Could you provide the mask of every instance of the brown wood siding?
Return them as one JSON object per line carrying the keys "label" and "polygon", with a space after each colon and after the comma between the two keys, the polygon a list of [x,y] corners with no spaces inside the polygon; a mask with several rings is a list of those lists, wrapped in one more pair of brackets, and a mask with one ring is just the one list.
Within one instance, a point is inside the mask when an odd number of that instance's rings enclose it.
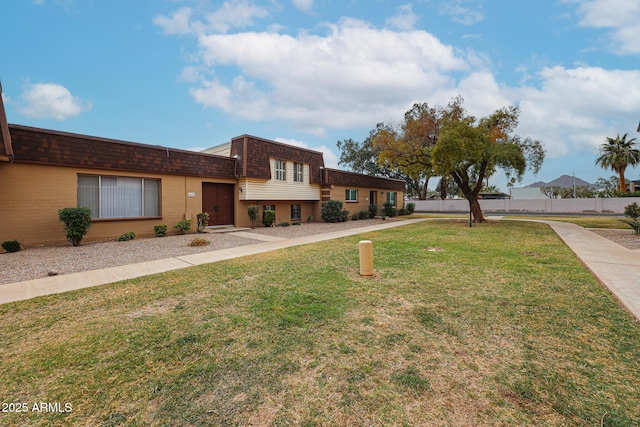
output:
{"label": "brown wood siding", "polygon": [[67,133],[14,125],[9,125],[16,162],[35,163],[54,165],[106,169],[116,171],[129,171],[222,178],[234,178],[235,159],[231,158],[162,147]]}
{"label": "brown wood siding", "polygon": [[271,179],[270,158],[294,162],[305,163],[310,165],[310,183],[320,183],[320,169],[324,167],[323,154],[315,151],[283,144],[277,142],[246,135],[232,139],[231,156],[238,156],[238,176],[244,178],[262,179],[267,180]]}
{"label": "brown wood siding", "polygon": [[349,188],[366,188],[391,190],[400,192],[404,192],[405,188],[405,182],[401,180],[377,177],[355,173],[332,169],[324,169],[324,173],[323,188],[333,186],[341,186]]}

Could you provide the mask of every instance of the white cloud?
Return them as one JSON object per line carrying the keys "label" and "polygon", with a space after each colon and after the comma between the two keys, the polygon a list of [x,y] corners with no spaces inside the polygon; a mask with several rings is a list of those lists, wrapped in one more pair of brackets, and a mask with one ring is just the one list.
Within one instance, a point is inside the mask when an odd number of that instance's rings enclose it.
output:
{"label": "white cloud", "polygon": [[33,0],[33,4],[38,5],[40,6],[45,4],[45,0]]}
{"label": "white cloud", "polygon": [[212,32],[227,33],[230,29],[245,28],[253,25],[256,19],[265,18],[269,16],[268,12],[265,8],[253,5],[246,0],[232,0],[224,2],[220,8],[213,12],[206,13],[203,20],[193,19],[194,11],[191,7],[184,7],[177,10],[168,17],[163,15],[156,16],[153,20],[154,23],[162,28],[166,34],[172,35],[201,34],[208,32]]}
{"label": "white cloud", "polygon": [[38,119],[49,119],[62,120],[79,115],[83,112],[88,111],[92,108],[92,104],[72,95],[68,89],[61,85],[53,83],[38,83],[36,84],[28,84],[21,96],[21,100],[19,110],[22,114],[28,117]]}
{"label": "white cloud", "polygon": [[314,0],[292,0],[292,2],[297,9],[304,11],[309,11],[313,8],[314,4]]}
{"label": "white cloud", "polygon": [[275,141],[303,148],[311,149],[312,150],[322,152],[324,161],[325,167],[330,168],[338,168],[339,159],[333,151],[327,146],[323,145],[316,147],[310,147],[307,143],[297,140],[293,139],[279,138],[275,138]]}
{"label": "white cloud", "polygon": [[414,13],[412,4],[406,4],[398,8],[398,14],[386,20],[386,24],[391,27],[396,28],[400,30],[413,30],[415,26],[419,19],[419,16]]}
{"label": "white cloud", "polygon": [[640,27],[637,20],[640,16],[640,2],[637,0],[571,0],[570,3],[577,3],[578,7],[577,12],[580,17],[580,25],[586,27],[606,29],[610,31],[609,35],[613,44],[613,48],[616,53],[623,55],[635,55],[640,54]]}
{"label": "white cloud", "polygon": [[440,13],[446,15],[450,16],[453,21],[465,25],[473,25],[484,20],[484,13],[480,5],[474,9],[465,5],[471,1],[469,0],[444,0],[440,6]]}
{"label": "white cloud", "polygon": [[328,127],[337,128],[368,126],[377,121],[388,119],[390,112],[405,108],[434,90],[454,84],[446,73],[468,69],[467,62],[456,54],[451,46],[444,45],[432,35],[424,31],[397,32],[375,28],[360,20],[344,19],[336,24],[327,24],[326,35],[299,34],[297,37],[283,34],[247,32],[234,34],[212,34],[199,37],[200,54],[203,64],[213,70],[219,67],[237,67],[237,75],[226,82],[219,76],[210,80],[203,80],[200,86],[191,89],[191,94],[198,102],[250,120],[287,120],[296,127],[318,135],[323,135]]}
{"label": "white cloud", "polygon": [[550,158],[556,158],[571,154],[595,152],[596,148],[604,142],[607,136],[632,131],[637,119],[637,113],[640,109],[640,71],[608,70],[595,67],[584,67],[569,69],[562,67],[543,68],[538,75],[541,83],[539,87],[524,87],[515,89],[513,94],[519,100],[522,113],[519,132],[545,141]]}

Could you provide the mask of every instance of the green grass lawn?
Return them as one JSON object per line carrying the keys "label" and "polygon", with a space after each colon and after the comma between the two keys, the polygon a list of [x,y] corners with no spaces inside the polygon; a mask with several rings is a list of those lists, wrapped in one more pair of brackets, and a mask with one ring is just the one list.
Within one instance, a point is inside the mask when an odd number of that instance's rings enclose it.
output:
{"label": "green grass lawn", "polygon": [[[622,229],[631,229],[631,227],[621,221],[624,215],[615,216],[581,215],[575,216],[567,215],[563,216],[555,215],[551,216],[533,215],[509,215],[508,213],[503,215],[503,219],[528,220],[542,220],[568,222],[576,224],[585,228],[599,228]],[[436,219],[441,218],[468,219],[469,215],[457,213],[448,214],[444,213],[413,213],[410,218],[432,218]],[[491,215],[484,213],[485,217]]]}
{"label": "green grass lawn", "polygon": [[[0,425],[187,426],[269,425],[335,426],[404,425],[526,425],[627,426],[640,424],[640,329],[545,224],[501,221],[468,228],[464,222],[433,221],[182,270],[79,291],[0,306],[0,402],[28,403],[28,413],[0,413]],[[358,240],[373,240],[376,275],[366,279],[358,275]],[[34,402],[71,403],[71,412],[32,412]]]}

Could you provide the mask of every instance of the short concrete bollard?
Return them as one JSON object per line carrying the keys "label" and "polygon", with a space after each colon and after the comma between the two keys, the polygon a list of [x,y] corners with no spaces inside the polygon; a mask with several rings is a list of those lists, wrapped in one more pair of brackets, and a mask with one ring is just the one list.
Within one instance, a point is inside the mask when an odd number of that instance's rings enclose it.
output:
{"label": "short concrete bollard", "polygon": [[361,276],[370,276],[374,275],[373,257],[372,248],[372,242],[367,240],[359,242],[360,271]]}

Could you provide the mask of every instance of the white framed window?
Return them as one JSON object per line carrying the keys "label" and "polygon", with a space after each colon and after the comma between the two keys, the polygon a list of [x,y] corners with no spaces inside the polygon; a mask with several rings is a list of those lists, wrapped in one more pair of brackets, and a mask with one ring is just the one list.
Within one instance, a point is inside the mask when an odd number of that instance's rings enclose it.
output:
{"label": "white framed window", "polygon": [[301,218],[301,204],[292,204],[291,207],[291,220],[300,220]]}
{"label": "white framed window", "polygon": [[390,202],[393,207],[396,207],[397,192],[387,192],[386,196],[386,200],[389,204]]}
{"label": "white framed window", "polygon": [[356,189],[346,189],[345,192],[345,201],[348,202],[357,202],[358,200],[358,190]]}
{"label": "white framed window", "polygon": [[275,179],[279,181],[286,181],[286,162],[283,160],[275,160]]}
{"label": "white framed window", "polygon": [[90,175],[78,174],[78,206],[91,208],[93,218],[121,218],[160,217],[160,180],[156,179],[114,176]]}
{"label": "white framed window", "polygon": [[263,211],[270,210],[275,211],[276,209],[276,205],[263,205]]}
{"label": "white framed window", "polygon": [[303,182],[303,165],[304,164],[295,162],[294,165],[294,182]]}

